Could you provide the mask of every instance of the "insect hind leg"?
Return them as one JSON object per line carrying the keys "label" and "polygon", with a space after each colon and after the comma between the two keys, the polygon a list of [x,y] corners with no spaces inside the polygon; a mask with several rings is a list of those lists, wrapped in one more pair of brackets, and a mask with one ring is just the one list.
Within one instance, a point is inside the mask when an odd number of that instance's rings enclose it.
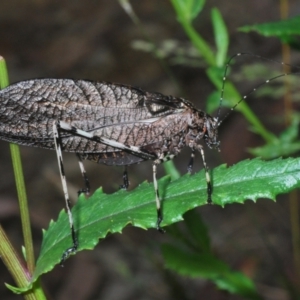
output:
{"label": "insect hind leg", "polygon": [[61,128],[60,127],[60,122],[58,121],[54,121],[53,124],[53,131],[55,146],[60,174],[63,189],[68,217],[73,245],[69,248],[63,252],[60,263],[62,267],[64,262],[71,254],[75,253],[78,247],[78,241],[75,233],[73,216],[71,210],[71,204],[69,199],[69,195],[67,185],[66,178],[64,170],[62,154],[62,150],[60,132]]}
{"label": "insect hind leg", "polygon": [[89,180],[87,176],[86,171],[83,164],[81,155],[78,153],[76,153],[76,155],[78,159],[78,161],[82,176],[84,180],[85,187],[79,190],[78,192],[78,196],[82,193],[86,193],[84,194],[89,195],[90,189],[90,185]]}

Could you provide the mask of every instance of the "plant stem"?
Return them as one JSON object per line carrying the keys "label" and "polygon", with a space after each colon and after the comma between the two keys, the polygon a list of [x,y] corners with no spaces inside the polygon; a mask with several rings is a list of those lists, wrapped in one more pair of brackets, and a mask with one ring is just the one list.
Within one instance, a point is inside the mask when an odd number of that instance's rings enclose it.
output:
{"label": "plant stem", "polygon": [[[0,226],[0,255],[3,262],[19,287],[23,287],[28,286],[29,282],[30,284],[30,279],[31,275],[26,271],[26,267],[22,264],[22,261],[11,244],[1,225]],[[26,299],[37,299],[33,296],[34,295],[30,293],[26,295]]]}
{"label": "plant stem", "polygon": [[[27,199],[25,186],[20,155],[19,146],[14,144],[10,144],[10,148],[13,166],[16,184],[19,202],[22,227],[25,246],[26,252],[26,259],[29,273],[33,274],[35,263],[33,247],[31,230]],[[0,56],[0,88],[2,89],[9,85],[9,82],[6,65],[4,58]]]}
{"label": "plant stem", "polygon": [[[0,225],[0,255],[4,263],[7,267],[19,287],[25,287],[29,285],[35,266],[35,262],[32,238],[26,192],[20,155],[19,146],[14,144],[10,144],[11,153],[14,172],[18,196],[22,226],[25,248],[25,253],[27,265],[27,270],[24,266],[8,239],[2,227]],[[25,299],[46,299],[38,279],[33,285],[32,289],[24,294]],[[5,88],[9,83],[5,60],[0,55],[0,89]],[[13,291],[14,288],[10,287]]]}
{"label": "plant stem", "polygon": [[[18,287],[27,287],[30,283],[31,275],[26,269],[21,258],[18,255],[10,242],[1,225],[0,226],[0,255],[3,262],[14,279]],[[26,300],[47,300],[41,287],[38,279],[33,285],[32,289],[23,294]],[[14,288],[7,284],[6,285],[8,288],[14,290]]]}
{"label": "plant stem", "polygon": [[26,252],[26,258],[28,270],[32,275],[35,267],[35,262],[31,230],[29,214],[28,205],[25,186],[21,160],[19,146],[15,144],[10,144],[10,148],[13,166],[18,196],[23,233],[24,241]]}

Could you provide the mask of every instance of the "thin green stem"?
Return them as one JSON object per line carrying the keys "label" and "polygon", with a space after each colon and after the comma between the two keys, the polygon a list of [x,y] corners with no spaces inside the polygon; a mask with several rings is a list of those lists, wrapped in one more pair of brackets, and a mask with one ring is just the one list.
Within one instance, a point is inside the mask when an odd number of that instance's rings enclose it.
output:
{"label": "thin green stem", "polygon": [[[23,261],[18,255],[10,242],[1,225],[0,226],[0,255],[3,262],[14,279],[19,288],[26,287],[31,283],[31,274],[27,270],[25,265],[24,267]],[[46,298],[38,280],[33,284],[33,288],[23,294],[23,295],[26,300],[46,300]],[[17,289],[7,284],[6,285],[8,288],[14,291],[19,292]]]}
{"label": "thin green stem", "polygon": [[17,253],[11,244],[2,226],[0,224],[0,252],[1,258],[8,269],[14,278],[16,282],[19,286],[27,286],[30,280],[30,276],[28,272],[26,272],[26,267],[23,265],[22,260],[18,255]]}
{"label": "thin green stem", "polygon": [[194,28],[191,23],[187,22],[183,22],[181,23],[186,33],[195,47],[199,52],[203,58],[204,58],[208,65],[213,66],[217,65],[216,64],[216,60],[215,58],[212,50],[202,37],[200,36]]}
{"label": "thin green stem", "polygon": [[179,172],[175,166],[173,161],[169,160],[171,161],[168,161],[163,164],[166,174],[170,175],[172,180],[176,180],[177,179],[181,177],[179,176],[181,176]]}
{"label": "thin green stem", "polygon": [[[24,241],[26,252],[26,259],[29,272],[33,274],[35,263],[33,247],[31,230],[27,199],[25,186],[21,160],[19,146],[14,144],[10,144],[10,148],[13,166],[16,184],[19,202],[22,226]],[[4,88],[8,86],[9,82],[5,60],[0,56],[0,89]]]}
{"label": "thin green stem", "polygon": [[33,274],[35,266],[35,262],[31,230],[29,214],[27,198],[25,185],[20,154],[19,146],[15,144],[10,144],[10,148],[13,166],[18,196],[23,233],[26,252],[26,259],[29,272]]}
{"label": "thin green stem", "polygon": [[9,84],[9,82],[7,72],[6,64],[4,59],[1,55],[0,57],[0,89],[2,89],[8,86]]}
{"label": "thin green stem", "polygon": [[[26,271],[26,267],[23,264],[21,259],[17,254],[10,242],[1,225],[0,226],[0,255],[3,262],[19,287],[23,287],[27,286],[30,282],[30,274]],[[26,299],[36,299],[33,294],[32,295],[31,293],[27,295]]]}
{"label": "thin green stem", "polygon": [[[0,229],[0,255],[4,263],[7,267],[19,287],[25,287],[29,285],[35,266],[35,262],[31,230],[28,206],[25,186],[20,155],[19,148],[16,144],[10,144],[11,153],[16,184],[19,202],[23,234],[25,247],[27,268],[25,268],[21,260],[17,255],[15,250],[10,243],[1,226]],[[24,294],[25,299],[46,299],[38,279],[33,285],[32,289]],[[0,89],[5,88],[9,83],[5,60],[0,55]]]}
{"label": "thin green stem", "polygon": [[178,19],[178,20],[181,24],[191,41],[198,50],[207,63],[207,64],[211,66],[215,66],[216,62],[213,51],[212,50],[208,44],[198,33],[194,28],[191,23],[191,19],[187,19],[187,17],[182,10],[177,0],[171,0],[172,3],[177,15]]}
{"label": "thin green stem", "polygon": [[[266,142],[270,143],[276,139],[276,136],[265,128],[259,119],[255,114],[250,108],[246,102],[242,102],[238,105],[237,110],[240,111],[251,125],[253,131],[261,136]],[[228,82],[227,87],[228,88],[232,89],[232,95],[236,94],[232,98],[233,101],[236,101],[232,102],[232,106],[236,104],[238,100],[242,99],[240,94],[232,83]]]}

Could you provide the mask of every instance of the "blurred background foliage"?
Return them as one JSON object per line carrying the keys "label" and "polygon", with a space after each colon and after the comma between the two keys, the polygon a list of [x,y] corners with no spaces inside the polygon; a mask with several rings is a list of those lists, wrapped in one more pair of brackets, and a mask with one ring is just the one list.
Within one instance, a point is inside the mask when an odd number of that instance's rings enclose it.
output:
{"label": "blurred background foliage", "polygon": [[[139,86],[147,90],[185,97],[201,108],[212,113],[218,106],[224,66],[230,56],[238,52],[251,52],[273,60],[300,65],[297,58],[300,3],[289,0],[289,10],[285,1],[257,0],[245,3],[241,1],[220,2],[215,0],[201,1],[194,0],[150,1],[60,1],[38,0],[27,1],[13,0],[1,4],[0,15],[1,42],[0,53],[6,59],[11,82],[40,77],[77,78],[118,82]],[[93,252],[81,252],[68,261],[64,269],[58,268],[43,277],[44,285],[55,299],[67,299],[71,294],[73,299],[196,299],[200,296],[205,299],[298,299],[300,262],[297,195],[293,194],[291,200],[281,196],[276,203],[262,200],[255,204],[249,201],[244,205],[231,205],[224,208],[208,206],[188,214],[186,223],[168,228],[168,233],[162,236],[153,230],[146,232],[136,228],[127,228],[124,234],[107,237]],[[223,163],[230,165],[257,154],[266,158],[296,154],[299,149],[298,135],[299,117],[296,112],[299,100],[297,93],[297,76],[288,76],[289,81],[276,81],[276,85],[266,85],[239,106],[238,110],[225,119],[220,129],[221,153],[206,151],[208,164],[211,168]],[[54,152],[22,147],[22,154],[37,253],[39,249],[42,228],[47,228],[49,220],[56,217],[64,205]],[[235,60],[225,86],[224,106],[231,106],[260,83],[281,73],[290,71],[273,61],[244,56]],[[14,182],[7,143],[1,142],[0,221],[18,249],[22,243]],[[114,192],[122,180],[122,169],[108,167],[87,163],[87,170],[93,187],[103,186],[106,192]],[[74,156],[67,153],[65,166],[74,201],[81,179]],[[145,163],[128,168],[132,189],[145,179],[152,181],[151,164]],[[189,155],[188,151],[174,160],[181,174],[185,174]],[[4,267],[0,265],[0,282],[13,282]],[[197,268],[188,258],[196,260],[200,250],[207,256]],[[2,285],[0,293],[6,299],[17,298]],[[201,161],[198,157],[194,170],[201,168]],[[287,44],[296,49],[291,56]],[[225,107],[221,112],[221,118],[227,114]],[[178,262],[177,272],[171,271]],[[292,20],[279,20],[289,16]],[[215,265],[214,273],[210,265]]]}

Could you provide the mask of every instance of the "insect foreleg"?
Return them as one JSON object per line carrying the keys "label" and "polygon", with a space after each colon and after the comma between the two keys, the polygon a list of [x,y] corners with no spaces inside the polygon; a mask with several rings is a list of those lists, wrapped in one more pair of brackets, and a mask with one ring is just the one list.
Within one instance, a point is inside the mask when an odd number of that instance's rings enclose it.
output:
{"label": "insect foreleg", "polygon": [[212,187],[211,180],[208,167],[206,163],[204,151],[202,146],[198,144],[197,146],[197,150],[201,153],[202,160],[205,171],[205,174],[207,186],[207,202],[208,204],[212,204]]}
{"label": "insect foreleg", "polygon": [[76,153],[76,155],[78,159],[78,161],[82,176],[84,180],[85,187],[78,191],[78,196],[82,193],[86,193],[84,194],[89,195],[90,189],[89,179],[88,179],[82,160],[81,155],[78,153]]}
{"label": "insect foreleg", "polygon": [[70,207],[70,203],[68,190],[66,180],[63,164],[62,151],[61,146],[60,127],[59,122],[55,121],[54,120],[53,127],[53,132],[56,151],[61,179],[66,205],[69,221],[70,226],[73,245],[73,246],[67,249],[63,254],[60,262],[61,266],[65,260],[72,254],[75,253],[78,247],[78,241],[75,233],[74,224],[72,213]]}

